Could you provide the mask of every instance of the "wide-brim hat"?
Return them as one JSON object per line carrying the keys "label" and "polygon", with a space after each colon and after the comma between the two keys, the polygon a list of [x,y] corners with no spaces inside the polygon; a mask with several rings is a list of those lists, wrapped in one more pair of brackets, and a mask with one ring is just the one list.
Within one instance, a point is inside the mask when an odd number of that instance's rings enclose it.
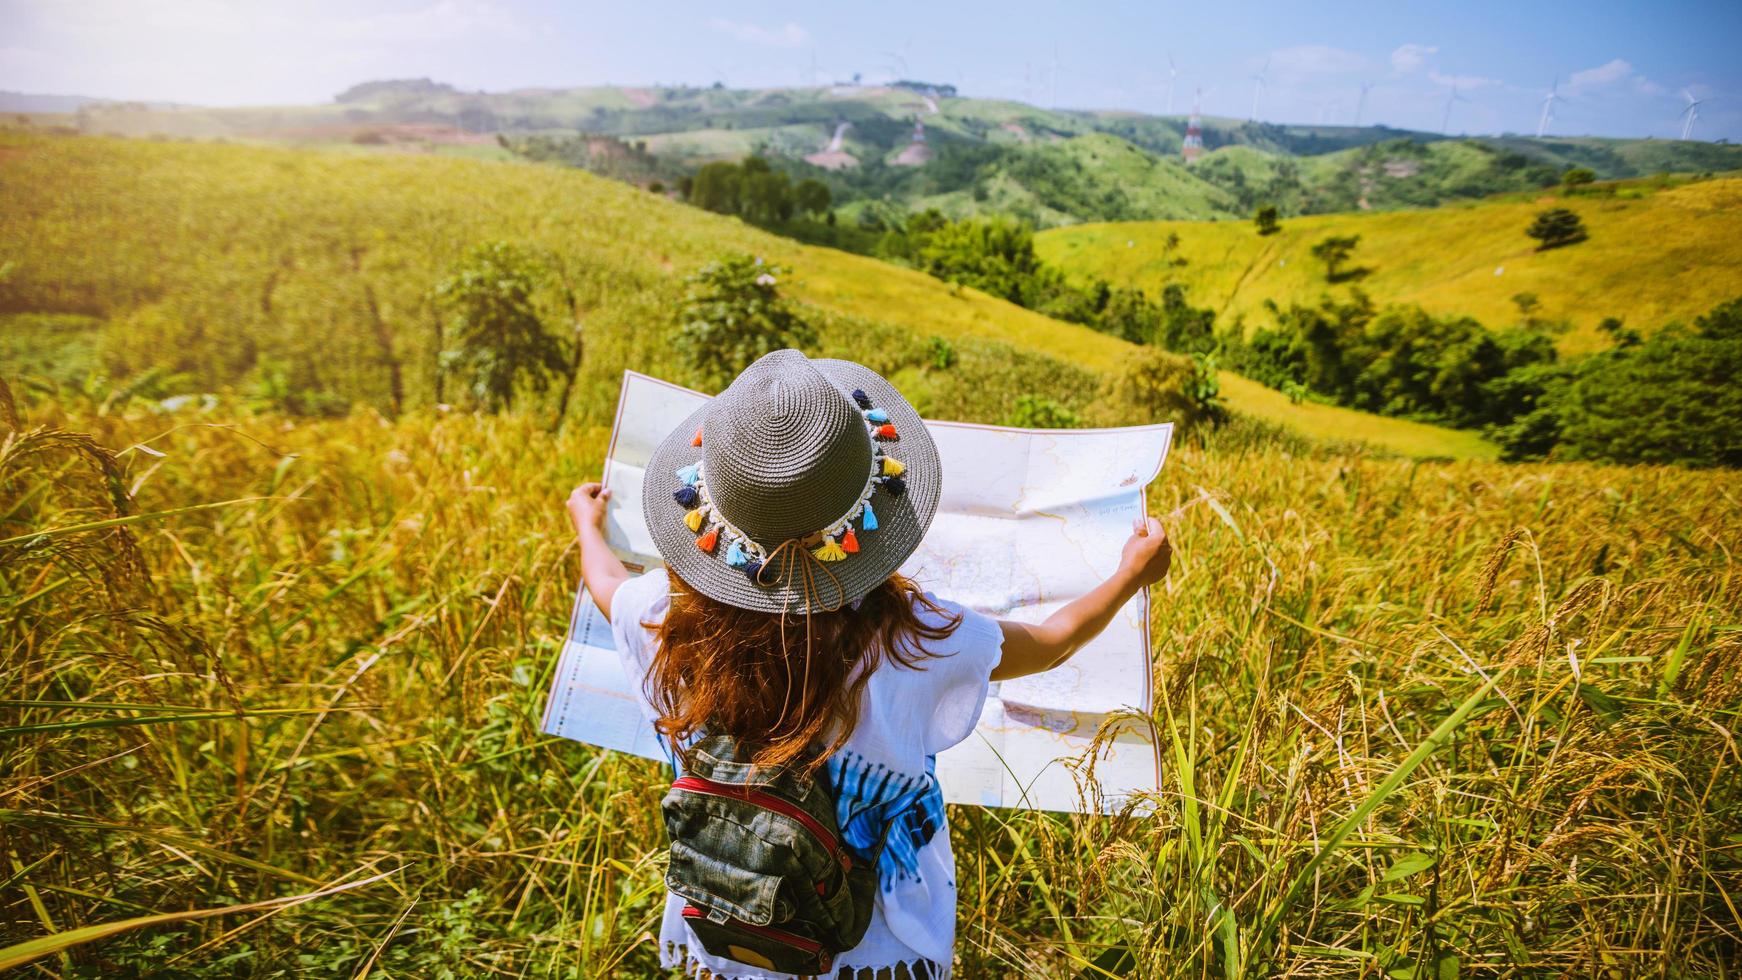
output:
{"label": "wide-brim hat", "polygon": [[644,510],[654,544],[670,570],[698,592],[734,607],[765,612],[812,612],[851,606],[892,575],[920,544],[937,509],[942,480],[936,446],[916,411],[882,376],[860,364],[842,360],[810,359],[795,349],[770,352],[743,371],[726,390],[679,424],[654,450],[643,482]]}

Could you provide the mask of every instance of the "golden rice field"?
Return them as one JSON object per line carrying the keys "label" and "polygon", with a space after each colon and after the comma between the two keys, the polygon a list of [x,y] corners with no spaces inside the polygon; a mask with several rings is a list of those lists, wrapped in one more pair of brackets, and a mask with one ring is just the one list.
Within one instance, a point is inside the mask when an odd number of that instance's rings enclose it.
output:
{"label": "golden rice field", "polygon": [[[1495,329],[1521,319],[1512,296],[1529,291],[1541,301],[1538,317],[1572,324],[1563,346],[1575,352],[1598,345],[1597,324],[1606,317],[1622,317],[1631,327],[1648,333],[1673,320],[1688,322],[1733,295],[1742,276],[1742,177],[1730,176],[1655,190],[1646,181],[1623,187],[1616,193],[1517,195],[1419,210],[1321,215],[1283,219],[1279,234],[1259,237],[1251,222],[1155,222],[1085,225],[1046,231],[1036,238],[1040,256],[1080,277],[1095,276],[1157,292],[1169,280],[1186,284],[1192,302],[1215,309],[1222,323],[1243,316],[1250,324],[1268,322],[1264,302],[1308,301],[1326,289],[1323,264],[1310,255],[1311,246],[1330,235],[1360,235],[1352,264],[1371,270],[1355,284],[1381,303],[1414,303],[1438,315],[1468,315]],[[1540,253],[1524,232],[1537,212],[1562,206],[1578,213],[1589,231],[1588,241]],[[1178,248],[1167,248],[1168,235],[1178,235]]]}
{"label": "golden rice field", "polygon": [[[538,722],[579,568],[559,506],[568,487],[598,470],[605,431],[577,426],[551,436],[539,418],[427,412],[310,422],[226,408],[172,411],[25,398],[0,450],[0,816],[8,865],[0,895],[0,965],[40,954],[20,975],[657,976],[652,939],[661,885],[660,768],[539,735]],[[1733,554],[1742,502],[1723,476],[1667,469],[1410,461],[1299,451],[1233,438],[1179,449],[1150,495],[1158,515],[1209,494],[1173,522],[1177,566],[1153,597],[1162,782],[1153,818],[1070,817],[953,807],[962,896],[958,968],[960,976],[1724,976],[1736,961],[1742,838],[1735,729],[1742,698],[1742,594]]]}

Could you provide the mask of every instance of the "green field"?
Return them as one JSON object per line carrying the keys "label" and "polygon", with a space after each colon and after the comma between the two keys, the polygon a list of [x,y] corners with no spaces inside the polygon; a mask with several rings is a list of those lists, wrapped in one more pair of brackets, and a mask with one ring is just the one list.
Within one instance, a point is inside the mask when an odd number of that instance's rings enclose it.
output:
{"label": "green field", "polygon": [[[1361,235],[1354,263],[1372,270],[1355,284],[1380,303],[1416,303],[1435,314],[1470,315],[1494,329],[1520,320],[1512,296],[1529,291],[1542,301],[1538,317],[1568,321],[1574,330],[1563,341],[1569,350],[1589,349],[1597,340],[1596,325],[1606,317],[1622,317],[1630,327],[1648,332],[1672,320],[1687,320],[1736,295],[1742,279],[1742,179],[1728,177],[1656,190],[1648,185],[1625,187],[1615,194],[1516,196],[1424,210],[1310,216],[1284,220],[1279,234],[1259,237],[1250,222],[1161,222],[1090,225],[1048,231],[1037,236],[1036,248],[1045,260],[1082,279],[1098,277],[1156,292],[1169,281],[1186,284],[1191,302],[1215,309],[1222,324],[1243,316],[1249,325],[1265,321],[1264,303],[1311,302],[1331,288],[1324,283],[1324,266],[1310,255],[1311,246],[1328,235]],[[1590,233],[1586,242],[1541,253],[1524,233],[1537,211],[1562,206],[1579,213]],[[1169,235],[1178,235],[1178,249],[1167,250]]]}
{"label": "green field", "polygon": [[[1145,349],[875,260],[797,244],[630,187],[555,167],[413,155],[6,134],[0,137],[0,853],[0,971],[62,977],[662,977],[653,940],[663,900],[662,767],[542,735],[538,726],[580,571],[561,500],[599,470],[623,368],[692,381],[672,342],[686,275],[720,254],[744,249],[796,270],[783,286],[819,332],[813,353],[852,357],[890,375],[932,417],[1003,422],[1021,395],[1041,394],[1093,421],[1133,421],[1105,393]],[[1725,472],[1405,457],[1486,455],[1473,435],[1310,404],[1229,376],[1235,423],[1181,440],[1147,498],[1176,545],[1172,575],[1150,593],[1159,788],[1138,811],[1091,817],[951,807],[960,901],[955,975],[967,978],[1726,976],[1734,973],[1742,832],[1742,641],[1734,551],[1742,506]],[[498,238],[540,257],[586,354],[566,417],[535,396],[496,416],[438,403],[432,288],[470,246]],[[282,380],[339,400],[332,416],[286,408]]]}
{"label": "green field", "polygon": [[[685,275],[726,250],[747,250],[796,270],[791,294],[815,308],[835,350],[895,372],[925,364],[928,338],[939,335],[963,344],[965,371],[1006,372],[1020,384],[961,383],[926,375],[918,389],[922,409],[936,416],[1004,421],[1020,395],[1037,392],[1090,415],[1101,383],[1117,374],[1137,349],[1122,341],[871,259],[798,243],[622,185],[566,169],[398,154],[336,154],[251,147],[0,135],[0,207],[14,217],[0,233],[0,260],[14,267],[0,287],[0,311],[86,314],[109,320],[111,361],[138,370],[167,363],[211,387],[237,382],[222,362],[187,338],[232,332],[232,343],[276,346],[291,366],[385,408],[384,362],[400,363],[411,402],[430,397],[429,290],[461,252],[475,242],[500,238],[559,256],[578,293],[588,352],[575,412],[589,423],[609,418],[613,381],[624,367],[670,371],[657,334],[673,320]],[[1274,393],[1227,376],[1230,407],[1312,438],[1362,441],[1390,452],[1419,456],[1490,457],[1494,449],[1473,434],[1316,405],[1290,405]]]}

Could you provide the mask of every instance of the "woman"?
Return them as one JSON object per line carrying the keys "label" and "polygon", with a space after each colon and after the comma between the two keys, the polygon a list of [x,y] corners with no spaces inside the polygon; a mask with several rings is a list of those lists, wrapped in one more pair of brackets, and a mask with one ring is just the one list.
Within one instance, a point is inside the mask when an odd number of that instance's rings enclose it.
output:
{"label": "woman", "polygon": [[[642,679],[643,707],[660,734],[681,750],[707,731],[752,740],[755,767],[825,768],[841,842],[861,862],[875,861],[877,891],[862,941],[833,959],[838,977],[947,978],[954,954],[955,863],[934,768],[935,756],[972,733],[990,682],[1055,668],[1099,632],[1134,593],[1166,575],[1172,551],[1158,521],[1140,520],[1112,577],[1036,625],[998,621],[920,590],[897,570],[918,546],[936,510],[941,482],[938,452],[917,413],[884,379],[863,366],[784,350],[761,358],[664,441],[648,463],[642,496],[650,532],[667,567],[634,578],[606,545],[602,526],[610,492],[594,482],[575,489],[568,504],[580,541],[584,582],[611,625],[628,676]],[[788,977],[705,949],[685,920],[685,899],[669,894],[660,937],[663,965],[718,978]]]}

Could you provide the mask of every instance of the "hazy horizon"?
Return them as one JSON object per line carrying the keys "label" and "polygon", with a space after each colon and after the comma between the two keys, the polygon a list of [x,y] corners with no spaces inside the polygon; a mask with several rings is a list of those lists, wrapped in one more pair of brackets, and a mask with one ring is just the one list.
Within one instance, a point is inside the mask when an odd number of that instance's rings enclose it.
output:
{"label": "hazy horizon", "polygon": [[739,89],[794,88],[860,77],[868,85],[906,78],[957,86],[963,96],[1012,100],[1049,108],[1185,115],[1200,88],[1204,114],[1293,125],[1371,125],[1456,134],[1536,134],[1550,85],[1558,95],[1546,135],[1680,138],[1687,90],[1701,100],[1693,139],[1742,139],[1742,73],[1728,48],[1742,35],[1742,5],[1685,3],[1642,10],[1616,3],[1536,5],[1520,10],[1495,2],[1470,3],[1452,11],[1350,6],[1329,12],[1246,4],[1158,9],[1142,4],[1076,12],[1031,0],[1012,5],[941,9],[912,3],[889,5],[875,14],[793,3],[745,3],[726,11],[694,4],[650,10],[526,0],[382,0],[374,3],[202,0],[0,0],[0,19],[10,38],[0,49],[0,89],[22,93],[211,106],[320,104],[360,81],[425,77],[467,91],[724,84]]}

